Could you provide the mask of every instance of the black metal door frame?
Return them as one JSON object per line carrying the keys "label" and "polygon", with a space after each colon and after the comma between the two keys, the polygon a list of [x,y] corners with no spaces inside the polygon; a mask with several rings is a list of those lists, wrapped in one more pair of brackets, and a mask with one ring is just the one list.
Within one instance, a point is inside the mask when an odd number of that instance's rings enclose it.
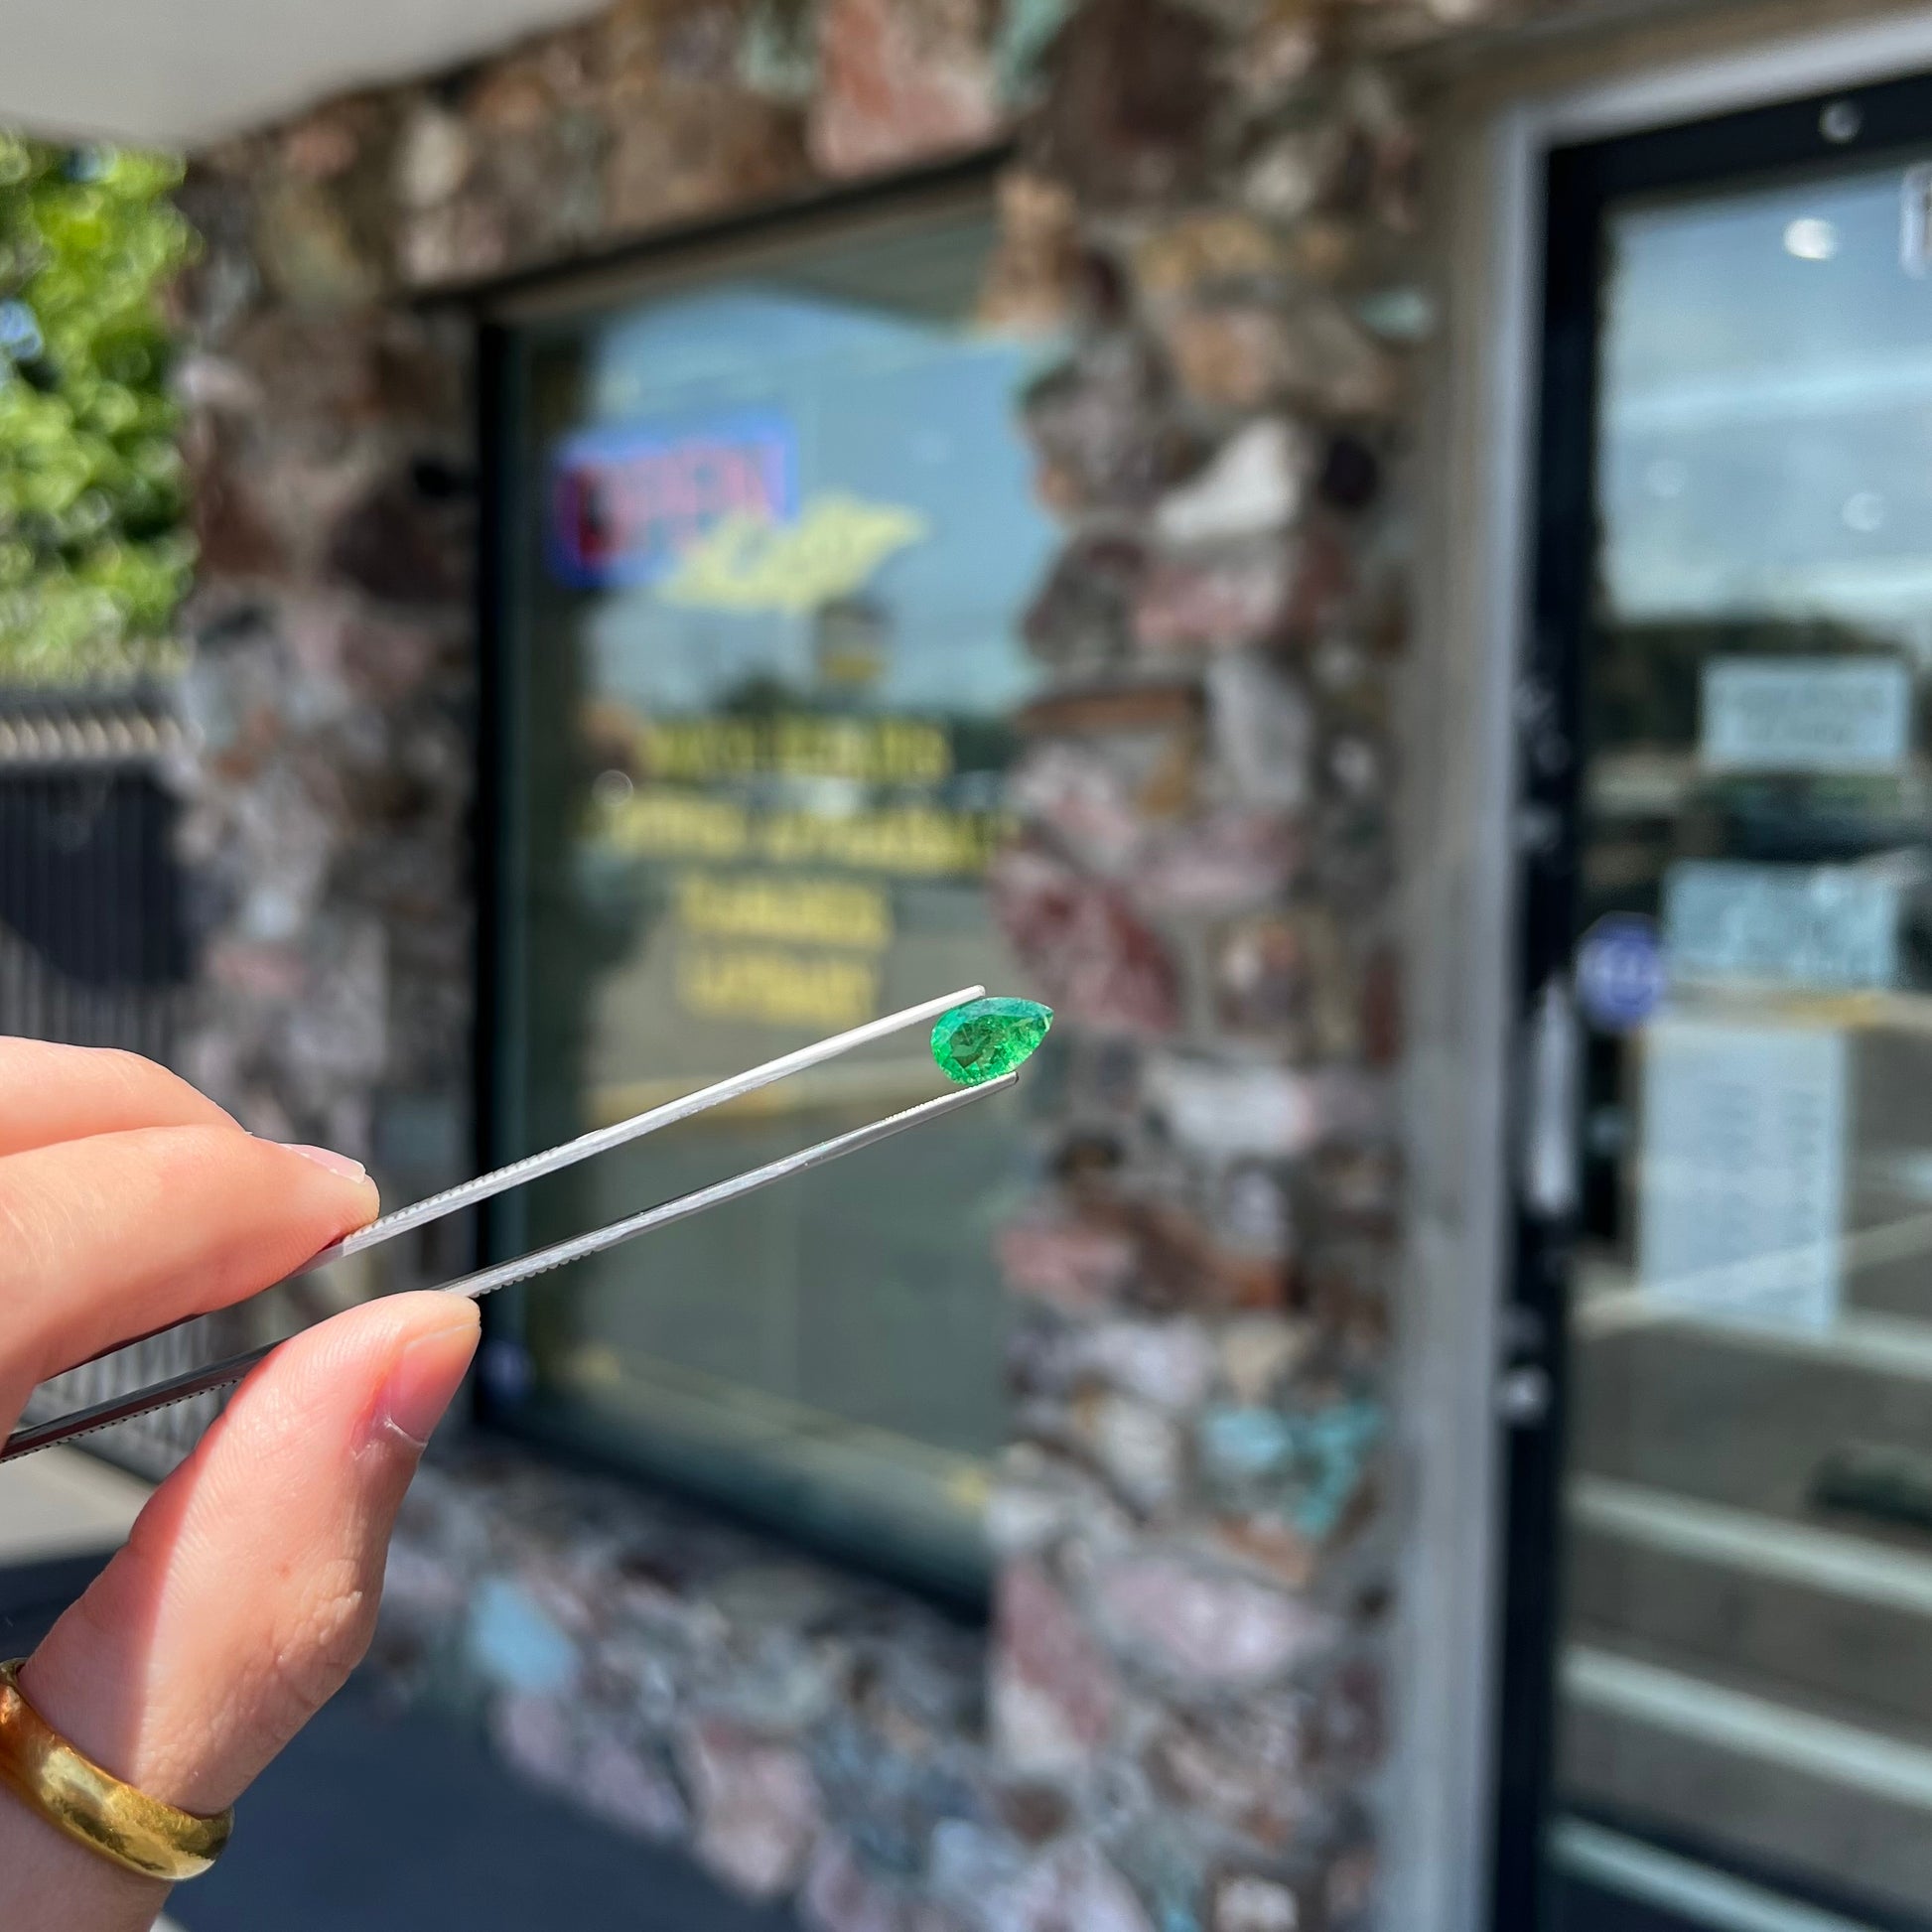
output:
{"label": "black metal door frame", "polygon": [[1595,432],[1605,212],[1627,196],[1720,189],[1839,160],[1855,168],[1932,141],[1932,75],[1912,75],[1548,152],[1544,165],[1542,324],[1530,537],[1530,613],[1516,699],[1518,879],[1514,999],[1524,1117],[1505,1241],[1510,1270],[1503,1311],[1505,1422],[1503,1456],[1503,1577],[1496,1730],[1497,1792],[1490,1916],[1495,1932],[1551,1932],[1556,1923],[1547,1842],[1554,1792],[1569,1293],[1575,1248],[1575,1160],[1581,1099],[1569,1074],[1582,1053],[1569,994],[1577,931],[1584,676],[1596,549]]}

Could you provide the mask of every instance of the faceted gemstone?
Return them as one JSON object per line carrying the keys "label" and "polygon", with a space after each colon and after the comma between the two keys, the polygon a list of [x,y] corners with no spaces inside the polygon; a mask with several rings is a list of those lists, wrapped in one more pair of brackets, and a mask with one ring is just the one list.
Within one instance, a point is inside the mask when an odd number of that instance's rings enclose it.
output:
{"label": "faceted gemstone", "polygon": [[1034,1001],[993,996],[953,1009],[939,1019],[930,1038],[935,1061],[950,1080],[963,1085],[977,1085],[1001,1076],[1026,1061],[1042,1041],[1052,1022],[1052,1010]]}

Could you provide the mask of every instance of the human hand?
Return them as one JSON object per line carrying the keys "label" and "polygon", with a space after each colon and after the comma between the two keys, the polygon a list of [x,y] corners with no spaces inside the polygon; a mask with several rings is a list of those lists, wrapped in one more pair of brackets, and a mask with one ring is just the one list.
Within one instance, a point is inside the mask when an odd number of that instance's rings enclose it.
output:
{"label": "human hand", "polygon": [[[43,1717],[88,1757],[151,1796],[203,1815],[225,1809],[344,1682],[371,1636],[391,1524],[427,1438],[460,1384],[477,1345],[478,1310],[468,1299],[416,1293],[361,1306],[292,1339],[252,1373],[192,1457],[149,1499],[126,1546],[52,1631],[21,1674],[21,1690]],[[173,1074],[124,1054],[0,1038],[0,1435],[13,1428],[35,1384],[122,1340],[247,1298],[376,1214],[376,1189],[352,1162],[257,1140]],[[125,1871],[63,1836],[0,1787],[0,1919],[11,1932],[146,1932],[167,1888]]]}

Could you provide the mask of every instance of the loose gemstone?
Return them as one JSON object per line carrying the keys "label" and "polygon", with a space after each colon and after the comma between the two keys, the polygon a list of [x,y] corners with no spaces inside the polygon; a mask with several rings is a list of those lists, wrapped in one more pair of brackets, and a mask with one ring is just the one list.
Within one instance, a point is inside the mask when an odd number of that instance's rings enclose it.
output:
{"label": "loose gemstone", "polygon": [[1043,1040],[1052,1021],[1051,1008],[1019,998],[991,997],[950,1010],[937,1023],[930,1037],[934,1061],[951,1081],[965,1085],[981,1084],[1005,1074],[1027,1060]]}

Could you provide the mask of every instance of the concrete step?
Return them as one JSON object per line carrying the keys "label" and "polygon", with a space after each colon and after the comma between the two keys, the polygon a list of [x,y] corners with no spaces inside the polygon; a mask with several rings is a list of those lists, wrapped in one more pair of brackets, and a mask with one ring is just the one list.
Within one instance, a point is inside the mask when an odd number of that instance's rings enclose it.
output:
{"label": "concrete step", "polygon": [[1821,1472],[1853,1446],[1924,1452],[1932,1441],[1932,1328],[1868,1315],[1847,1319],[1826,1335],[1729,1329],[1674,1320],[1651,1320],[1625,1326],[1580,1324],[1570,1423],[1571,1467],[1590,1475],[1799,1523],[1811,1515]]}
{"label": "concrete step", "polygon": [[1552,1827],[1550,1851],[1557,1881],[1556,1922],[1567,1932],[1881,1932],[1868,1921],[1790,1896],[1786,1891],[1584,1820],[1564,1817]]}
{"label": "concrete step", "polygon": [[1582,1641],[1668,1656],[1689,1671],[1707,1667],[1774,1699],[1792,1694],[1813,1697],[1882,1729],[1897,1725],[1932,1726],[1932,1553],[1841,1530],[1724,1506],[1587,1473],[1569,1484],[1567,1580],[1570,1627]]}
{"label": "concrete step", "polygon": [[1932,1892],[1932,1728],[1879,1728],[1819,1704],[1740,1685],[1708,1668],[1598,1643],[1572,1643],[1561,1663],[1563,1713],[1560,1775],[1565,1802],[1650,1824],[1664,1836],[1690,1840],[1761,1865],[1784,1870],[1842,1898],[1869,1901],[1870,1910],[1922,1923]]}
{"label": "concrete step", "polygon": [[0,1467],[0,1566],[35,1564],[120,1545],[152,1490],[152,1485],[76,1449],[64,1447],[46,1450]]}

